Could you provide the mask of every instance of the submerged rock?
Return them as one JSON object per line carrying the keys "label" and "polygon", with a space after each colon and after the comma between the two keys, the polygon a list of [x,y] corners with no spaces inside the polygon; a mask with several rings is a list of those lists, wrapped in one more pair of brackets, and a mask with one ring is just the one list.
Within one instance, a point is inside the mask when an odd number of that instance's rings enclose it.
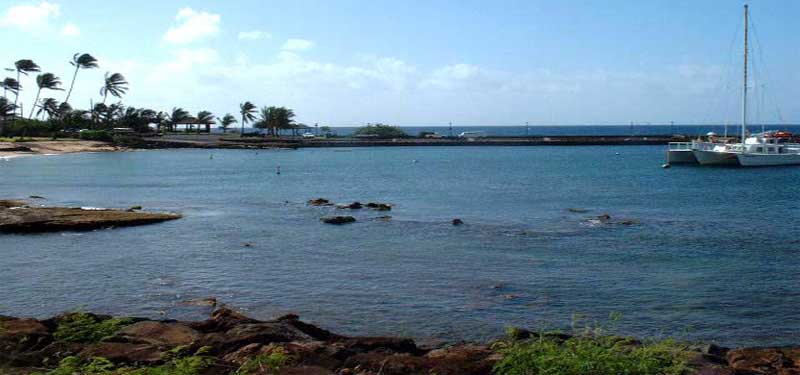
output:
{"label": "submerged rock", "polygon": [[355,218],[351,216],[327,216],[329,217],[324,217],[320,219],[323,223],[330,224],[339,225],[357,222]]}
{"label": "submerged rock", "polygon": [[356,201],[349,204],[340,204],[335,206],[339,209],[351,209],[356,210],[361,209],[364,207],[363,206],[360,202]]}
{"label": "submerged rock", "polygon": [[24,206],[24,202],[12,201],[0,201],[0,232],[9,233],[28,233],[66,231],[82,231],[106,228],[145,225],[178,219],[183,216],[177,214],[132,212],[119,210],[108,210],[73,208],[51,207],[32,207]]}
{"label": "submerged rock", "polygon": [[391,211],[392,207],[391,205],[383,203],[378,203],[370,202],[365,205],[365,207],[379,211]]}
{"label": "submerged rock", "polygon": [[329,206],[333,204],[327,199],[323,198],[318,198],[316,199],[312,199],[307,202],[309,206]]}
{"label": "submerged rock", "polygon": [[460,219],[456,218],[451,221],[451,224],[454,226],[459,226],[464,224],[464,222]]}
{"label": "submerged rock", "polygon": [[568,208],[568,211],[572,213],[586,213],[590,211],[591,210],[579,208]]}

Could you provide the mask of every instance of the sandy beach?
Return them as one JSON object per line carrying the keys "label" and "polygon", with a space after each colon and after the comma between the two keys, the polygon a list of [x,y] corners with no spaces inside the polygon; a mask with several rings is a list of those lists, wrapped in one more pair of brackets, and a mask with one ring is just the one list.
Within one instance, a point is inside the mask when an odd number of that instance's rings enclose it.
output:
{"label": "sandy beach", "polygon": [[105,152],[120,151],[126,148],[115,146],[105,142],[77,140],[58,140],[56,141],[40,141],[18,142],[0,142],[0,158],[7,159],[23,156],[38,155],[55,155],[68,153],[89,152]]}

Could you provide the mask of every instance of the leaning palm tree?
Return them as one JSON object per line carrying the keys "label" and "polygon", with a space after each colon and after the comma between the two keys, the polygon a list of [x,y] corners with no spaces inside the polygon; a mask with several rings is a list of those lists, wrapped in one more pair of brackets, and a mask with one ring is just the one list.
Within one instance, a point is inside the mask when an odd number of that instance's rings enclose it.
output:
{"label": "leaning palm tree", "polygon": [[0,84],[3,88],[3,97],[7,99],[7,91],[11,91],[11,93],[17,95],[21,87],[18,81],[13,78],[7,77]]}
{"label": "leaning palm tree", "polygon": [[239,122],[238,121],[232,114],[229,113],[227,114],[221,118],[218,117],[217,120],[219,121],[220,125],[223,130],[223,133],[225,133],[229,127],[235,123]]}
{"label": "leaning palm tree", "polygon": [[241,130],[241,136],[244,136],[244,128],[247,123],[255,120],[255,115],[253,114],[257,111],[257,107],[253,104],[248,101],[247,102],[240,104],[240,114],[242,115]]}
{"label": "leaning palm tree", "polygon": [[100,89],[100,93],[103,97],[103,103],[105,103],[108,95],[109,94],[118,98],[121,98],[125,94],[128,89],[128,83],[123,75],[119,73],[110,74],[110,72],[106,72],[105,77],[104,86]]}
{"label": "leaning palm tree", "polygon": [[45,73],[37,76],[36,80],[38,88],[37,94],[34,103],[31,107],[31,111],[29,117],[30,120],[33,116],[33,114],[40,97],[41,92],[43,89],[56,90],[64,90],[59,87],[61,83],[60,79],[52,73]]}
{"label": "leaning palm tree", "polygon": [[68,92],[66,97],[64,103],[68,103],[73,90],[77,75],[80,69],[91,69],[98,68],[97,59],[89,54],[75,54],[70,64],[75,67],[73,78]]}
{"label": "leaning palm tree", "polygon": [[[26,76],[31,72],[40,72],[40,67],[30,59],[23,59],[15,62],[15,66],[14,70],[17,72],[17,81],[20,82],[21,78],[21,74]],[[19,93],[19,89],[15,95],[15,99],[14,104],[15,108],[17,108]],[[19,115],[22,116],[22,114]]]}
{"label": "leaning palm tree", "polygon": [[57,116],[59,112],[59,105],[58,101],[52,98],[46,98],[42,99],[39,105],[39,109],[36,114],[37,118],[44,112],[49,120]]}
{"label": "leaning palm tree", "polygon": [[208,111],[200,111],[197,116],[198,123],[204,124],[209,123],[213,123],[214,117],[213,113],[212,113]]}

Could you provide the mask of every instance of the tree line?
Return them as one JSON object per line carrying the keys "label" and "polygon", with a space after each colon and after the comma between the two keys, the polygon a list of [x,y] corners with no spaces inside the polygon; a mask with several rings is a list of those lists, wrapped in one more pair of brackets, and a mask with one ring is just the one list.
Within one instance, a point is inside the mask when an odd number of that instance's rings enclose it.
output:
{"label": "tree line", "polygon": [[[99,60],[87,53],[76,53],[70,62],[74,69],[68,91],[63,89],[61,79],[53,73],[43,72],[40,66],[30,59],[17,60],[8,71],[16,77],[6,77],[0,84],[4,93],[0,100],[0,135],[8,136],[29,135],[55,135],[62,132],[73,132],[80,129],[99,130],[111,130],[115,128],[128,128],[138,133],[150,133],[154,124],[156,131],[177,131],[180,125],[186,126],[188,131],[194,126],[218,124],[225,132],[240,121],[231,112],[217,118],[211,111],[201,111],[194,115],[177,106],[168,112],[123,105],[122,98],[129,90],[129,84],[123,74],[107,72],[99,91],[100,99],[85,110],[73,108],[70,101],[80,71],[99,68]],[[244,125],[251,124],[254,128],[263,129],[268,135],[279,136],[288,129],[295,135],[307,126],[295,123],[293,110],[285,107],[265,106],[260,109],[248,100],[240,105],[241,131],[244,136]],[[35,99],[25,118],[20,97],[24,88],[23,84],[33,73],[38,73],[35,78]],[[65,90],[62,102],[53,94]],[[109,97],[118,99],[116,103],[107,104]]]}

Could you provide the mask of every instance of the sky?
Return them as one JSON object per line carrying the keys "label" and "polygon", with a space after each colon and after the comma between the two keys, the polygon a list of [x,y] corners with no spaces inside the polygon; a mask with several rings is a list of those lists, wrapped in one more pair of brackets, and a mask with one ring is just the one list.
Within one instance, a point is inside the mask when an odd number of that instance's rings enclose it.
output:
{"label": "sky", "polygon": [[[743,2],[735,0],[482,0],[318,0],[267,1],[259,0],[140,0],[133,2],[98,0],[59,0],[37,1],[0,0],[0,41],[5,47],[0,64],[10,68],[17,59],[28,58],[60,77],[67,88],[74,72],[69,62],[75,53],[90,53],[100,60],[100,69],[79,71],[71,105],[88,108],[90,102],[102,100],[99,91],[105,72],[121,72],[131,84],[123,104],[167,111],[179,106],[193,113],[207,109],[218,115],[238,112],[239,102],[292,107],[300,123],[336,126],[354,126],[378,122],[407,126],[460,124],[468,125],[576,125],[724,123],[740,121]],[[800,59],[800,2],[793,0],[754,0],[750,3],[755,45],[753,87],[751,121],[800,123],[800,71],[796,68]],[[23,77],[22,101],[27,108],[34,99],[35,77]],[[64,100],[65,93],[48,91],[41,96]]]}

